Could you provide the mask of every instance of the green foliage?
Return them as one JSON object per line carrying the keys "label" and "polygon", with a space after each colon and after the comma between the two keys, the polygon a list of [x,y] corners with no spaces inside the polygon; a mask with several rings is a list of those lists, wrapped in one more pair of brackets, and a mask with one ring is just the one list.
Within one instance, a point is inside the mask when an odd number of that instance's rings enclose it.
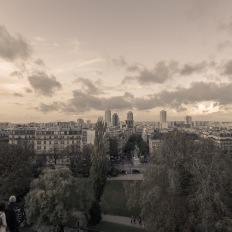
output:
{"label": "green foliage", "polygon": [[108,162],[105,144],[104,137],[105,130],[105,126],[102,122],[98,122],[96,126],[95,135],[94,149],[94,153],[92,159],[92,164],[91,168],[90,175],[92,182],[94,193],[94,194],[96,201],[100,202],[101,197],[103,193],[104,189],[107,179],[107,169]]}
{"label": "green foliage", "polygon": [[149,231],[165,232],[166,231],[191,231],[194,229],[201,231],[227,231],[227,228],[231,221],[232,215],[232,179],[231,170],[232,160],[230,156],[224,153],[211,141],[202,139],[197,141],[186,134],[174,132],[166,137],[159,151],[152,161],[153,162],[145,174],[144,179],[139,187],[137,184],[126,186],[129,197],[129,206],[139,202],[142,210],[142,214],[147,222],[147,227]]}
{"label": "green foliage", "polygon": [[10,195],[16,195],[17,197],[22,196],[29,190],[30,183],[32,179],[32,167],[29,156],[31,153],[22,146],[6,144],[7,143],[2,143],[0,147],[0,198],[8,199]]}
{"label": "green foliage", "polygon": [[70,170],[66,168],[61,168],[59,169],[51,170],[47,170],[41,178],[34,180],[31,185],[31,191],[27,194],[26,199],[26,210],[27,220],[28,224],[35,223],[39,229],[39,227],[44,224],[53,226],[53,228],[59,228],[61,231],[63,227],[69,225],[76,217],[75,211],[80,211],[84,212],[88,215],[88,210],[90,206],[90,202],[92,201],[91,190],[88,189],[88,184],[86,179],[79,179],[73,177]]}

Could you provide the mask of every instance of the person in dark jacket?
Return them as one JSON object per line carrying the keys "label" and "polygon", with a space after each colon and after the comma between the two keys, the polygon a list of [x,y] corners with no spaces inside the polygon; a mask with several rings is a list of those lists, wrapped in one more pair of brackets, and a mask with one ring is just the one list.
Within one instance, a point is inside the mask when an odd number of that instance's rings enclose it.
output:
{"label": "person in dark jacket", "polygon": [[25,212],[23,208],[20,204],[16,202],[16,198],[15,196],[11,196],[9,199],[9,204],[5,212],[6,214],[6,219],[8,227],[10,231],[11,232],[19,232],[19,227],[23,220],[24,220],[25,216]]}

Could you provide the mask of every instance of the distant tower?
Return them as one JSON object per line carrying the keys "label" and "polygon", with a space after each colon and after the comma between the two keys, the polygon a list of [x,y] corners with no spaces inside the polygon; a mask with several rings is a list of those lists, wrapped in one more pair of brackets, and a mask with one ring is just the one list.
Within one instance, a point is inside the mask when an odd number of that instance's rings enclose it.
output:
{"label": "distant tower", "polygon": [[112,123],[111,122],[111,113],[110,109],[107,109],[105,112],[105,122],[108,124]]}
{"label": "distant tower", "polygon": [[80,119],[77,119],[77,125],[79,126],[83,126],[84,124],[84,120],[82,118],[78,118]]}
{"label": "distant tower", "polygon": [[91,128],[91,120],[87,120],[87,122],[86,123],[88,128]]}
{"label": "distant tower", "polygon": [[119,117],[117,113],[114,113],[112,116],[112,125],[115,126],[119,126]]}
{"label": "distant tower", "polygon": [[161,111],[160,112],[160,129],[167,129],[167,111],[163,110]]}
{"label": "distant tower", "polygon": [[186,116],[185,117],[185,124],[192,125],[192,117],[188,115]]}
{"label": "distant tower", "polygon": [[127,128],[133,129],[134,126],[133,113],[134,112],[130,111],[127,113],[127,118],[126,122]]}

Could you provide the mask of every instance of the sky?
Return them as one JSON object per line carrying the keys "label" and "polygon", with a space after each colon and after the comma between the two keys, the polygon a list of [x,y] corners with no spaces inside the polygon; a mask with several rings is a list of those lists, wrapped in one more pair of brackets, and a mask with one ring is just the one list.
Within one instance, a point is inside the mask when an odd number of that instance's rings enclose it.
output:
{"label": "sky", "polygon": [[74,121],[78,118],[88,119],[95,122],[99,116],[104,116],[104,111],[109,108],[114,113],[118,113],[121,120],[125,120],[128,111],[133,111],[135,121],[158,121],[160,110],[167,110],[167,121],[184,120],[185,115],[191,115],[193,120],[226,121],[232,121],[232,0],[226,0],[107,0],[25,0],[21,1],[15,0],[8,1],[0,0],[0,122],[26,123],[31,122]]}

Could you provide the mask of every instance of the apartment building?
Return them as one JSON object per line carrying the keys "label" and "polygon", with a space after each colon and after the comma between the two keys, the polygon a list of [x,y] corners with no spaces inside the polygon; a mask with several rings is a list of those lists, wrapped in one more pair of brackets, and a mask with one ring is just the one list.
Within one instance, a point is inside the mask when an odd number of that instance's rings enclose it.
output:
{"label": "apartment building", "polygon": [[64,128],[58,127],[44,128],[26,127],[20,128],[16,127],[9,131],[9,144],[16,144],[31,145],[34,149],[36,154],[47,154],[51,153],[55,151],[61,151],[65,149],[69,145],[75,145],[79,146],[80,150],[82,150],[83,146],[87,144],[87,130],[80,128]]}

